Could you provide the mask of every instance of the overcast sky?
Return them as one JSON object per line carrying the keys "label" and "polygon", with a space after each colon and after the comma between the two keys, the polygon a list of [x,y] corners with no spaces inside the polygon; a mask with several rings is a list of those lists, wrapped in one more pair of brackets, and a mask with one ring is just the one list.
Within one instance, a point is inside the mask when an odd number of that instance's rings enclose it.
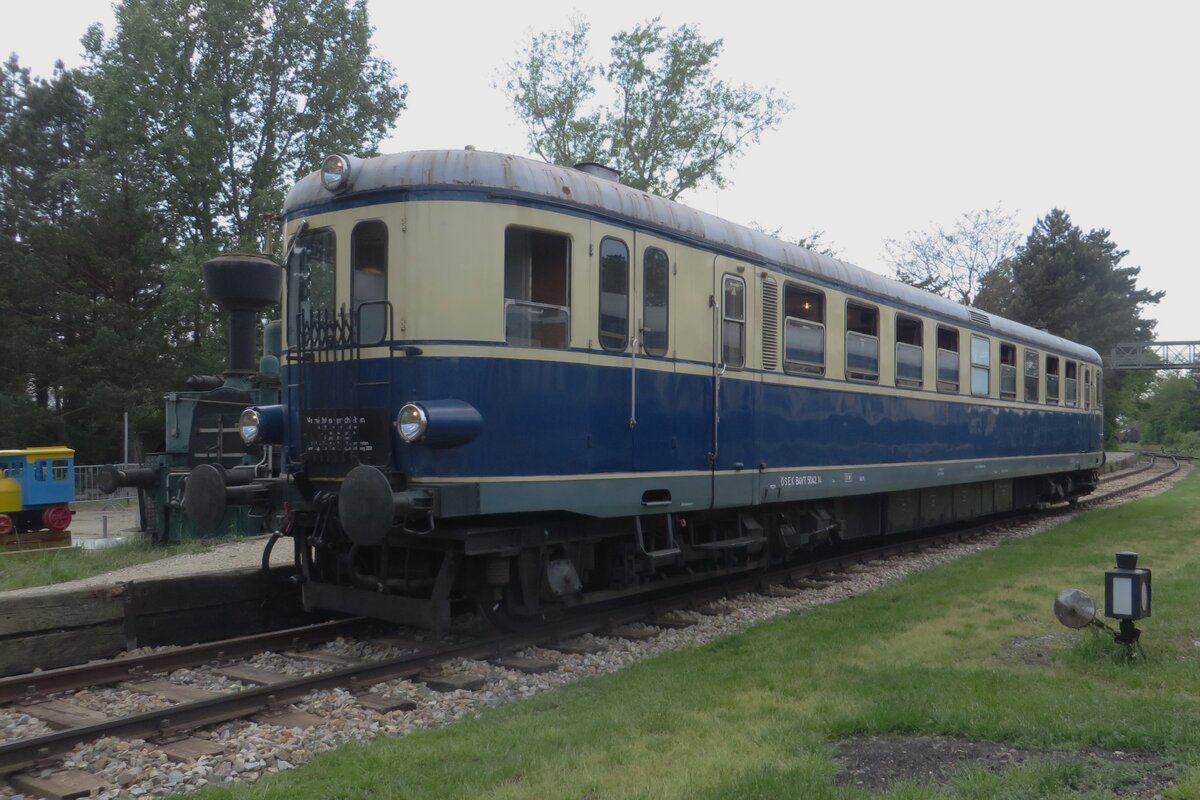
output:
{"label": "overcast sky", "polygon": [[[1123,264],[1142,267],[1140,286],[1168,292],[1151,310],[1160,340],[1200,339],[1196,229],[1200,214],[1200,6],[1182,2],[1143,4],[1098,1],[888,2],[636,2],[608,0],[593,7],[571,2],[410,2],[369,0],[376,55],[389,59],[410,90],[407,107],[382,151],[466,146],[526,154],[526,139],[497,83],[531,31],[566,26],[574,14],[589,19],[597,56],[606,55],[612,34],[658,14],[668,27],[693,23],[706,38],[724,38],[725,49],[716,71],[727,82],[773,87],[789,95],[796,110],[731,169],[726,190],[692,192],[683,201],[741,223],[753,222],[797,237],[821,230],[843,258],[887,275],[882,241],[951,222],[963,212],[1001,205],[1016,214],[1022,234],[1053,207],[1064,208],[1082,229],[1107,228],[1116,244],[1130,253]],[[79,64],[79,39],[91,21],[113,30],[109,0],[2,1],[1,52],[16,52],[35,74],[49,76],[55,59]]]}

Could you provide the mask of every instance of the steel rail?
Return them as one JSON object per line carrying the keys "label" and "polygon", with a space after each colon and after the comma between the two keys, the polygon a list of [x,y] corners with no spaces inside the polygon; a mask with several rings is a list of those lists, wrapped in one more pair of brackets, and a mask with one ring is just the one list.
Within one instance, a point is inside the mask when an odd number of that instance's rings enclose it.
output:
{"label": "steel rail", "polygon": [[189,646],[142,655],[116,658],[42,671],[21,674],[0,679],[0,703],[8,703],[50,693],[118,682],[160,672],[200,665],[214,661],[230,660],[281,647],[296,649],[335,638],[365,625],[365,618],[350,618]]}

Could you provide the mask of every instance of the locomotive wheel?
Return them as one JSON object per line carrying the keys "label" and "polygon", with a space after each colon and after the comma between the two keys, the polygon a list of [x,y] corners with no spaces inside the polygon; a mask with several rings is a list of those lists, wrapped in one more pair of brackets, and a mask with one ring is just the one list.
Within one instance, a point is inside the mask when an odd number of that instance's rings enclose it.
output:
{"label": "locomotive wheel", "polygon": [[72,518],[72,514],[69,508],[65,505],[57,505],[46,508],[42,514],[42,523],[45,528],[54,532],[60,532],[68,529]]}
{"label": "locomotive wheel", "polygon": [[5,536],[14,532],[15,528],[13,518],[7,514],[0,514],[0,536]]}

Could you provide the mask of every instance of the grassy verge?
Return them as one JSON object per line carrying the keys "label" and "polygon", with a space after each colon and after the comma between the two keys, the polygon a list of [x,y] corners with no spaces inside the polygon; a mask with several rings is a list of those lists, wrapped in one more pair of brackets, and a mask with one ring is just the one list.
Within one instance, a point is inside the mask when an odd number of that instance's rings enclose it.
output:
{"label": "grassy verge", "polygon": [[164,558],[168,556],[205,551],[211,546],[199,540],[165,547],[151,544],[143,540],[134,540],[111,548],[92,550],[69,547],[61,549],[0,554],[0,591],[5,591],[66,582]]}
{"label": "grassy verge", "polygon": [[[942,787],[903,786],[881,794],[837,784],[836,742],[860,734],[940,735],[1042,750],[1150,751],[1170,760],[1178,780],[1168,797],[1200,797],[1200,580],[1200,536],[1200,477],[1198,473],[1167,494],[1083,516],[1037,537],[1016,541],[915,576],[886,590],[766,624],[706,646],[649,660],[617,675],[591,680],[451,726],[340,749],[250,787],[207,789],[197,796],[208,798],[687,798],[1048,798],[1110,797],[1137,780],[1137,769],[1107,763],[1038,761],[999,775],[968,768]],[[1135,549],[1154,574],[1155,616],[1143,625],[1148,661],[1130,664],[1118,659],[1112,642],[1059,627],[1052,614],[1053,597],[1063,588],[1079,587],[1102,599],[1103,573],[1121,549]]]}

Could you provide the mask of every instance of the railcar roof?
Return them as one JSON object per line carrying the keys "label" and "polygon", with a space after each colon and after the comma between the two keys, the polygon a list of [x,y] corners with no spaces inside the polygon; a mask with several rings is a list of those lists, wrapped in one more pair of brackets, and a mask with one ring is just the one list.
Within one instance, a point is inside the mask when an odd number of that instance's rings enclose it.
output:
{"label": "railcar roof", "polygon": [[870,294],[960,322],[965,327],[986,330],[1059,352],[1067,356],[1098,363],[1101,357],[1092,349],[1023,324],[978,311],[835,258],[825,256],[676,202],[574,169],[517,156],[470,149],[414,151],[362,159],[351,158],[351,187],[335,198],[322,187],[318,171],[304,177],[287,193],[283,213],[289,217],[353,198],[398,189],[495,189],[613,215],[739,254],[748,260],[784,266],[831,283],[860,288]]}

